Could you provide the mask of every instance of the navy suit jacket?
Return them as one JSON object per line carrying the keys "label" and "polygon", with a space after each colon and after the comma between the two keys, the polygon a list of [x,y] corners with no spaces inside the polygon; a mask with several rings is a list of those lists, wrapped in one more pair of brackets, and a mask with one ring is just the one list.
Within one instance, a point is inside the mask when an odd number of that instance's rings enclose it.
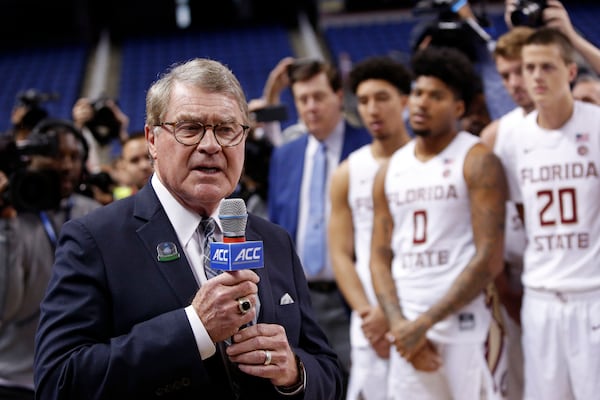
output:
{"label": "navy suit jacket", "polygon": [[[271,157],[269,179],[269,194],[268,199],[269,219],[273,222],[282,226],[287,230],[295,243],[297,234],[301,185],[303,177],[304,161],[308,139],[308,135],[303,135],[298,138],[275,149]],[[367,131],[362,128],[355,128],[346,121],[344,131],[343,145],[340,162],[346,158],[351,152],[372,141],[372,138]]]}
{"label": "navy suit jacket", "polygon": [[[231,395],[219,353],[203,361],[200,356],[184,308],[190,304],[198,288],[190,267],[172,226],[151,185],[147,185],[136,195],[114,203],[64,225],[60,237],[51,279],[41,307],[41,320],[36,337],[35,380],[38,399],[148,399],[156,397],[179,399],[230,399]],[[247,229],[247,240],[263,240],[265,268],[256,270],[261,279],[258,285],[261,306],[258,323],[277,323],[284,327],[291,347],[304,363],[307,373],[305,399],[335,399],[341,392],[341,375],[337,359],[314,319],[304,274],[290,238],[280,227],[250,214]],[[277,393],[270,381],[240,373],[242,398],[263,399],[286,398]],[[162,262],[157,261],[157,244],[172,241],[177,247],[182,257],[174,261]],[[287,293],[295,301],[291,304],[280,305],[280,300]]]}

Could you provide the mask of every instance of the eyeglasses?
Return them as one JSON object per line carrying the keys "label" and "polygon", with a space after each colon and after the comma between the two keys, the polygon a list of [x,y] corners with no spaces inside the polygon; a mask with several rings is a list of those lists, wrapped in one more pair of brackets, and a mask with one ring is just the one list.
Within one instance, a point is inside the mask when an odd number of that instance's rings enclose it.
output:
{"label": "eyeglasses", "polygon": [[[218,144],[223,147],[233,147],[239,144],[242,140],[249,127],[238,123],[226,123],[211,125],[205,124],[195,121],[179,121],[175,122],[163,122],[154,126],[161,127],[173,134],[176,140],[183,145],[190,146],[196,145],[201,142],[209,128],[212,130]],[[170,131],[165,126],[170,126],[174,129]]]}

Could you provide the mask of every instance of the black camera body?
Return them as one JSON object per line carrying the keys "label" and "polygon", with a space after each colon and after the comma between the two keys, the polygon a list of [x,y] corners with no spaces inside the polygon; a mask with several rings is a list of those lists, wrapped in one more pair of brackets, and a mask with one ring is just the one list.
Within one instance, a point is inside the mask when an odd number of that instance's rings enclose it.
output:
{"label": "black camera body", "polygon": [[526,26],[534,28],[540,27],[544,25],[543,16],[543,11],[547,6],[546,0],[519,0],[514,11],[509,15],[513,26]]}
{"label": "black camera body", "polygon": [[39,211],[59,208],[60,200],[60,178],[57,171],[49,170],[32,171],[27,168],[29,157],[33,155],[38,155],[54,157],[58,152],[58,138],[53,135],[42,134],[33,132],[26,141],[15,142],[13,138],[8,136],[0,137],[0,170],[6,174],[9,180],[9,187],[3,194],[3,205],[10,205],[19,211]]}
{"label": "black camera body", "polygon": [[21,121],[20,125],[26,128],[32,129],[35,125],[48,116],[48,113],[46,109],[42,107],[42,103],[59,100],[59,95],[55,93],[47,93],[41,92],[35,89],[28,89],[18,93],[16,97],[16,105],[18,106],[25,107],[26,112]]}
{"label": "black camera body", "polygon": [[119,137],[119,133],[121,128],[121,124],[110,107],[106,104],[109,98],[103,96],[92,102],[92,105],[94,112],[93,118],[86,123],[86,127],[89,129],[96,140],[101,146],[108,144],[113,139]]}

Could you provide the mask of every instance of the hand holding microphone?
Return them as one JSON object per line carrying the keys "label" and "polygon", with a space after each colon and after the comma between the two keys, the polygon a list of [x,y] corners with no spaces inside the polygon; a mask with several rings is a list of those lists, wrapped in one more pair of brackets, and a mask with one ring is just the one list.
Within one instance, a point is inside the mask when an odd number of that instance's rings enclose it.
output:
{"label": "hand holding microphone", "polygon": [[[205,282],[197,292],[192,302],[193,306],[200,318],[206,330],[214,342],[220,342],[230,338],[243,326],[252,322],[257,315],[256,302],[259,278],[257,274],[250,270],[241,270],[221,274]],[[249,309],[243,314],[240,309],[240,299],[246,299],[251,304],[244,306]]]}
{"label": "hand holding microphone", "polygon": [[252,323],[258,314],[258,290],[257,285],[259,278],[250,268],[263,268],[262,255],[262,241],[246,242],[245,237],[247,218],[246,206],[242,199],[224,199],[219,210],[219,219],[222,227],[223,241],[210,243],[210,268],[230,272],[226,274],[220,274],[204,283],[192,303],[196,309],[207,331],[215,343],[229,338],[242,327]]}
{"label": "hand holding microphone", "polygon": [[[245,322],[241,326],[245,329],[237,330],[233,336],[232,344],[227,347],[227,355],[240,369],[247,374],[269,379],[275,386],[289,386],[303,380],[303,367],[299,369],[296,358],[288,342],[284,328],[276,324],[253,324],[253,317],[260,312],[257,290],[248,295],[243,295],[236,297],[237,316],[241,315]],[[251,273],[257,279],[252,281],[255,288],[259,278],[251,269],[264,267],[263,252],[263,241],[246,241],[247,210],[243,199],[227,199],[222,201],[219,211],[219,217],[223,233],[223,242],[211,242],[210,258],[212,267],[228,271],[227,275],[235,277],[245,277]],[[240,281],[239,286],[246,284]]]}

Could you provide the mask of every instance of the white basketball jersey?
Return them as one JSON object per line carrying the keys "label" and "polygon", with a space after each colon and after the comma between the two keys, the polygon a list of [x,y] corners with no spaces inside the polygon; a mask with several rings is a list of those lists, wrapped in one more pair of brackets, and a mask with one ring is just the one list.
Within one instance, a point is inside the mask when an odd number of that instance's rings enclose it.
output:
{"label": "white basketball jersey", "polygon": [[[411,321],[424,312],[444,295],[475,254],[468,193],[463,171],[464,159],[469,150],[480,140],[467,132],[460,132],[452,142],[439,154],[426,162],[419,161],[415,156],[415,140],[410,142],[392,156],[385,182],[385,190],[394,223],[392,238],[392,249],[394,253],[392,271],[404,315]],[[464,342],[483,341],[487,334],[490,322],[490,313],[481,294],[457,313],[434,325],[428,332],[428,336],[441,342]]]}
{"label": "white basketball jersey", "polygon": [[[514,202],[508,201],[506,205],[504,254],[505,261],[509,263],[511,269],[509,277],[511,287],[517,290],[521,285],[521,277],[523,266],[523,259],[526,246],[526,235],[524,227],[517,210]],[[515,140],[519,140],[519,135],[526,134],[517,128],[523,123],[526,115],[522,107],[517,107],[500,118],[494,148],[494,152],[501,158],[507,147],[512,147]]]}
{"label": "white basketball jersey", "polygon": [[505,166],[513,200],[524,205],[528,244],[525,253],[523,283],[525,287],[542,290],[573,291],[600,289],[600,107],[576,101],[572,116],[560,130],[545,130],[537,125],[537,112],[529,113],[520,129],[524,134],[514,141],[511,153]]}
{"label": "white basketball jersey", "polygon": [[[351,208],[354,229],[355,263],[356,271],[361,281],[370,304],[378,304],[374,291],[370,271],[370,252],[373,222],[373,203],[372,196],[373,182],[380,165],[378,161],[372,156],[371,145],[366,145],[351,153],[348,158],[349,166],[349,183],[348,200]],[[357,314],[353,313],[351,320],[351,342],[353,346],[368,346],[369,342],[364,335],[361,326],[362,321]]]}

